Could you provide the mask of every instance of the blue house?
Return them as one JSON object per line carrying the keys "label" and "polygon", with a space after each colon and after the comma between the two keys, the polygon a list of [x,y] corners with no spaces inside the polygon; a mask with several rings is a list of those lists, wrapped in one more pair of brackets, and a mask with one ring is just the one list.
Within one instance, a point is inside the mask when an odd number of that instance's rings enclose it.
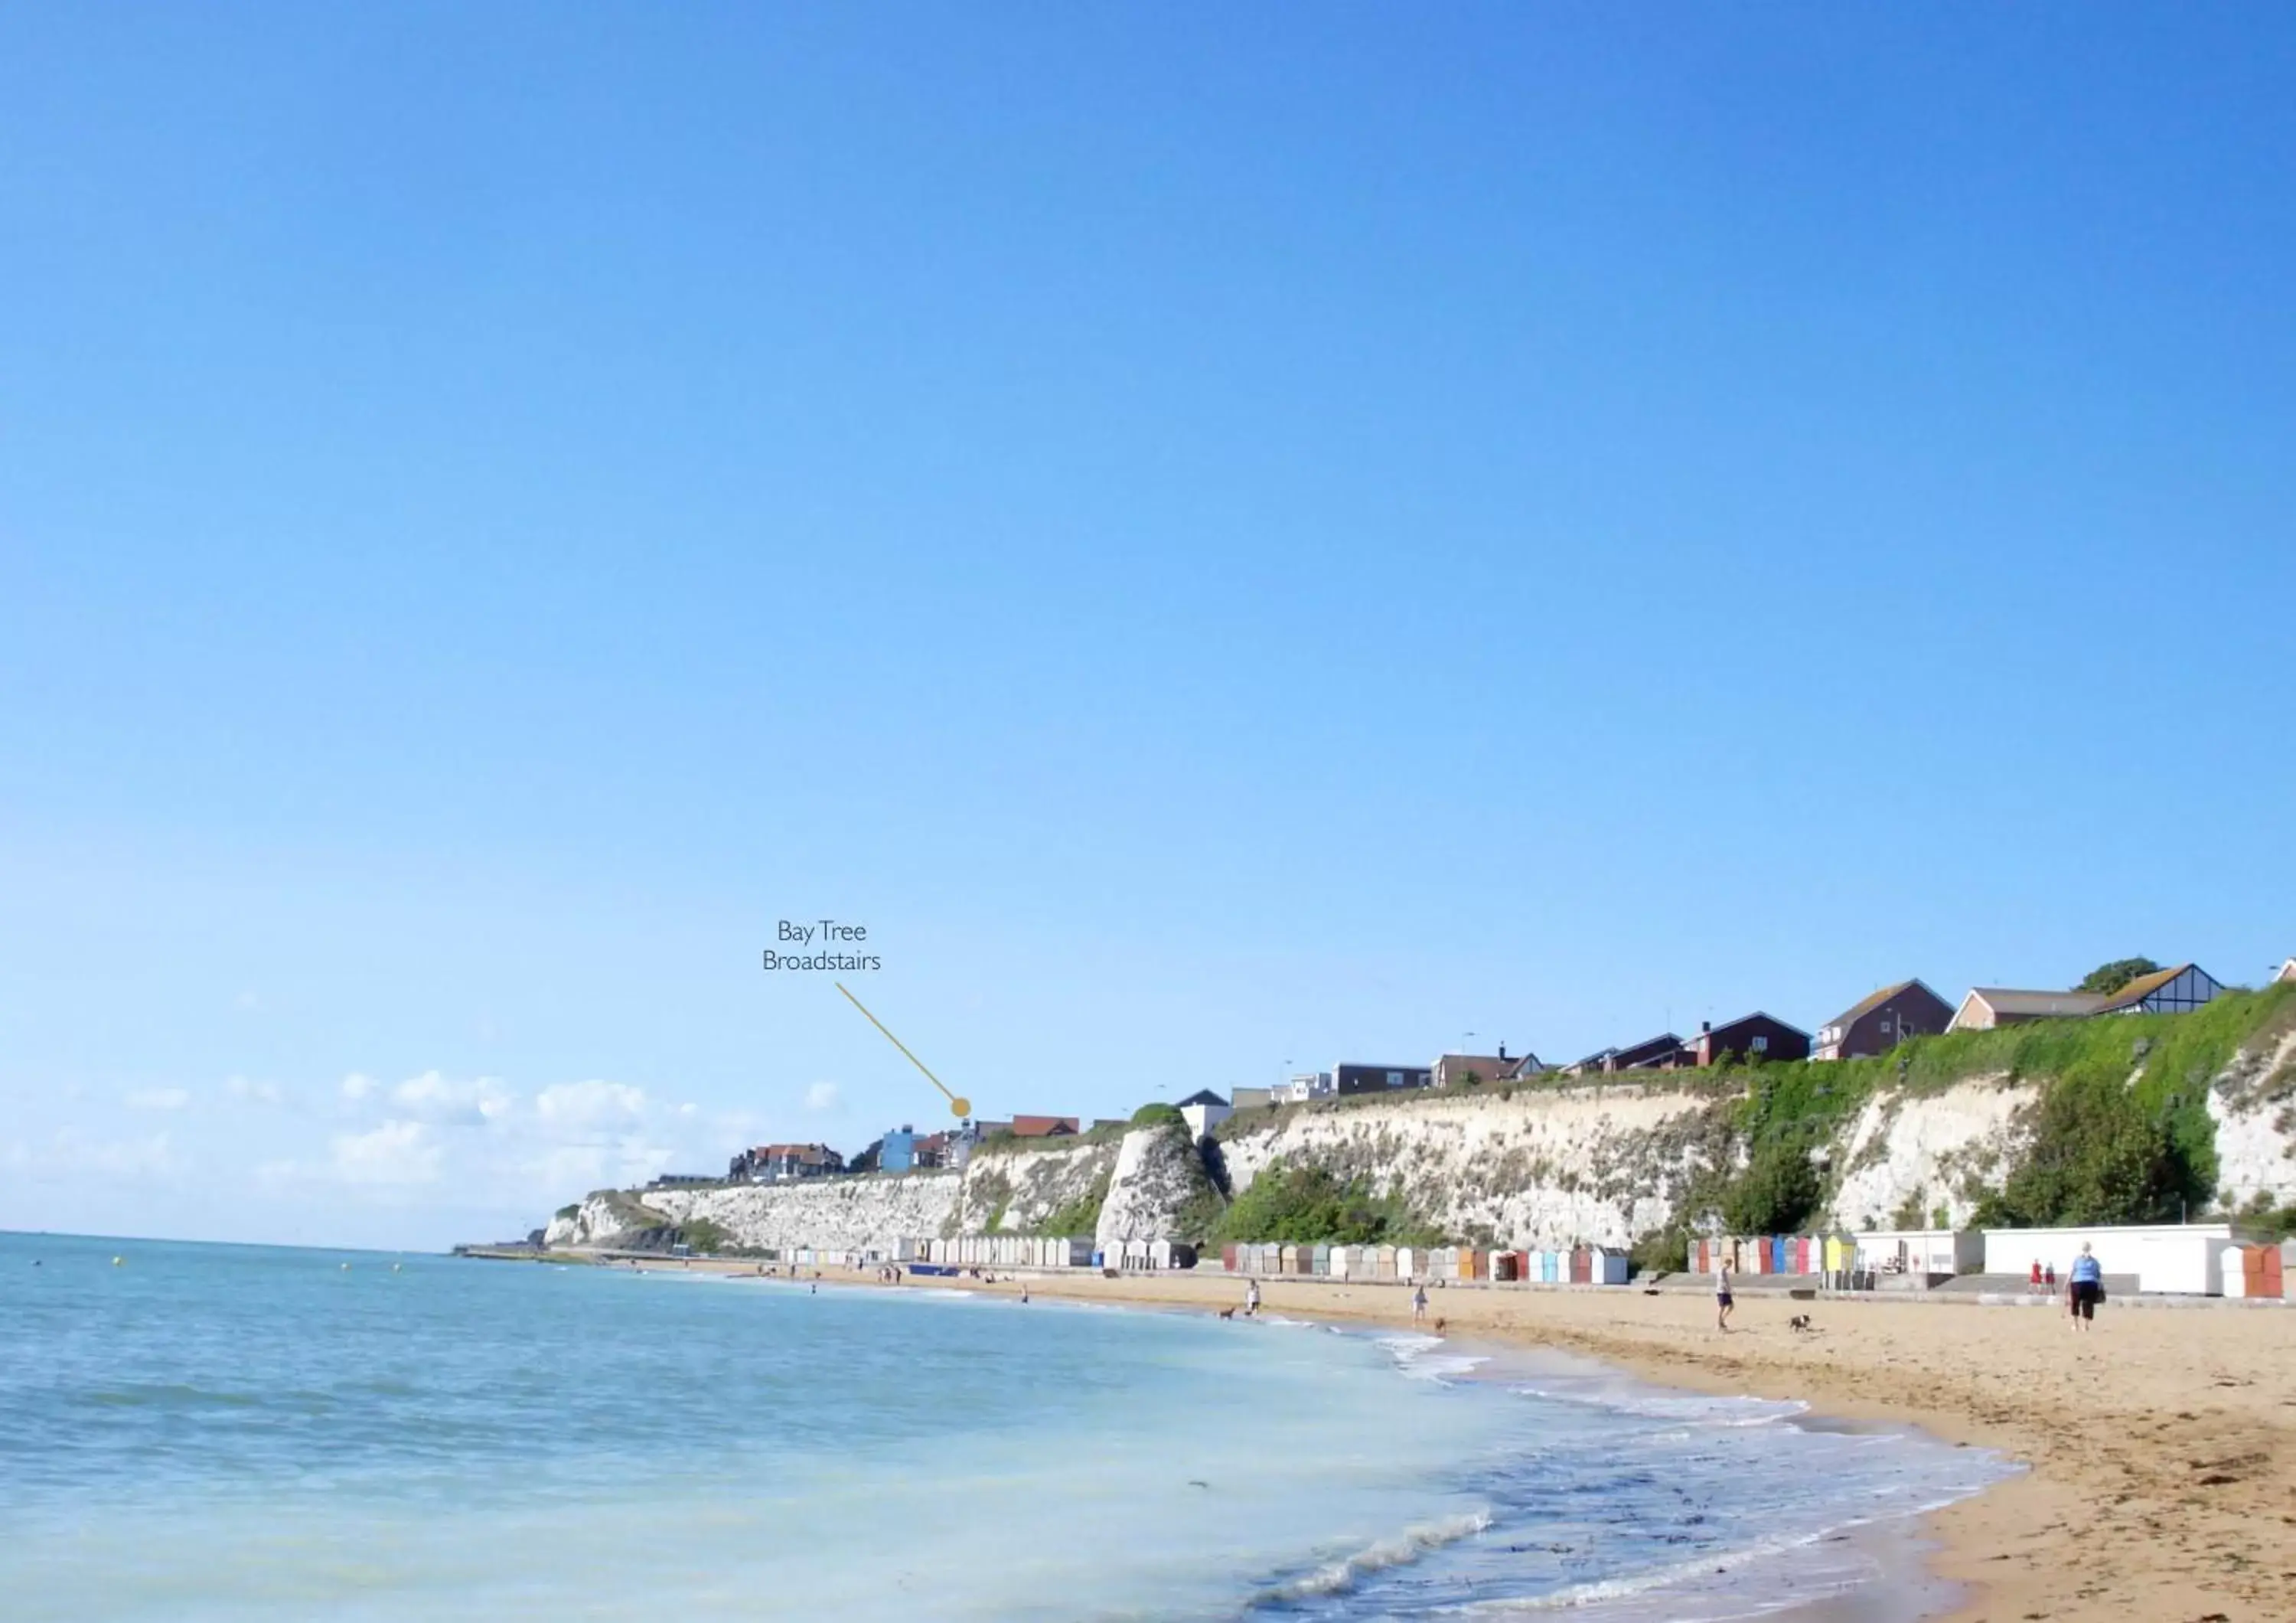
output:
{"label": "blue house", "polygon": [[905,1173],[914,1169],[916,1159],[917,1135],[912,1125],[905,1125],[897,1129],[888,1131],[882,1140],[879,1154],[879,1170],[890,1173]]}

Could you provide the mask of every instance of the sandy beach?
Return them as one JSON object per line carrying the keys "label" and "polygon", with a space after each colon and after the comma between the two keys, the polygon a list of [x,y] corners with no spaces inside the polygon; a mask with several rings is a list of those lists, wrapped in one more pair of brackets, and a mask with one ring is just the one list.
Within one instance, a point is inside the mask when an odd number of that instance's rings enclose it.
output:
{"label": "sandy beach", "polygon": [[[1742,1294],[1728,1335],[1715,1331],[1711,1301],[1694,1294],[1636,1290],[1525,1291],[1436,1288],[1430,1310],[1456,1336],[1568,1349],[1603,1359],[1655,1382],[1702,1391],[1800,1400],[1841,1419],[1908,1421],[1948,1441],[1995,1448],[2030,1467],[2023,1475],[1930,1519],[1937,1572],[1966,1592],[1950,1623],[2029,1623],[2035,1619],[2126,1619],[2128,1623],[2285,1623],[2296,1615],[2296,1311],[2272,1308],[2105,1306],[2092,1334],[2078,1339],[2052,1310],[1863,1299],[1800,1302]],[[1159,1276],[1034,1275],[1025,1281],[1032,1294],[1206,1310],[1241,1303],[1242,1281],[1217,1273]],[[1395,1287],[1272,1281],[1262,1282],[1264,1312],[1354,1322],[1408,1323],[1408,1292]],[[1797,1336],[1786,1322],[1799,1311],[1814,1315],[1816,1333]],[[918,1281],[1018,1292],[1020,1282]]]}

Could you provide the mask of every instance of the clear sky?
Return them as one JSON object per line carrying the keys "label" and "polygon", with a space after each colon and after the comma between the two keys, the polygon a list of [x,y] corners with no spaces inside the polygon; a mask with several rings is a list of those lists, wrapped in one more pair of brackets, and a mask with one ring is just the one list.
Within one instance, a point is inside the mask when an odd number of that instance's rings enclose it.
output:
{"label": "clear sky", "polygon": [[1464,1040],[1559,1058],[1759,1008],[1809,1028],[1882,981],[2065,985],[2102,960],[2139,952],[2251,983],[2296,946],[2296,16],[2274,7],[822,6],[16,6],[0,45],[0,1226],[412,1246],[521,1232],[593,1186],[791,1137],[857,1149],[890,1124],[939,1120],[938,1097],[820,978],[761,973],[779,918],[857,921],[885,963],[855,989],[981,1111],[1101,1114],[1349,1059],[1424,1062]]}

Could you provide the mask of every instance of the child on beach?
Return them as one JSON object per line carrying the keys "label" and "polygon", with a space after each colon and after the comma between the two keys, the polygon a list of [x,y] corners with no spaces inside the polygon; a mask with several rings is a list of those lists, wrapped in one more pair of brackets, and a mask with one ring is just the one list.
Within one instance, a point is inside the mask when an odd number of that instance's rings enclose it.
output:
{"label": "child on beach", "polygon": [[1260,1306],[1260,1292],[1258,1281],[1254,1279],[1248,1281],[1245,1308],[1246,1317],[1255,1317]]}
{"label": "child on beach", "polygon": [[1724,1333],[1728,1333],[1728,1320],[1734,1306],[1730,1273],[1727,1263],[1718,1264],[1716,1273],[1716,1294],[1718,1308],[1718,1330]]}
{"label": "child on beach", "polygon": [[1416,1325],[1423,1322],[1427,1313],[1428,1300],[1425,1285],[1422,1283],[1415,1287],[1413,1298],[1413,1322]]}

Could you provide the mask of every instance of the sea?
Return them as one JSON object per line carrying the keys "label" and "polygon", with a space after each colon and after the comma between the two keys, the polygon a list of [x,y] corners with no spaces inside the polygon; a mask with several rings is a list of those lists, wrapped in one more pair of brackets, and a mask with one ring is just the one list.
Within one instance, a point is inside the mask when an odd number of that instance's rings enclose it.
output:
{"label": "sea", "polygon": [[0,1234],[0,1618],[17,1623],[201,1623],[204,1620],[750,1619],[1178,1620],[1570,1618],[1579,1623],[1710,1623],[1883,1595],[1909,1519],[2006,1475],[2003,1460],[1906,1430],[1822,1425],[1792,1405],[1666,1391],[1581,1361],[1388,1333],[1017,1298],[916,1284],[890,1288],[374,1253]]}

